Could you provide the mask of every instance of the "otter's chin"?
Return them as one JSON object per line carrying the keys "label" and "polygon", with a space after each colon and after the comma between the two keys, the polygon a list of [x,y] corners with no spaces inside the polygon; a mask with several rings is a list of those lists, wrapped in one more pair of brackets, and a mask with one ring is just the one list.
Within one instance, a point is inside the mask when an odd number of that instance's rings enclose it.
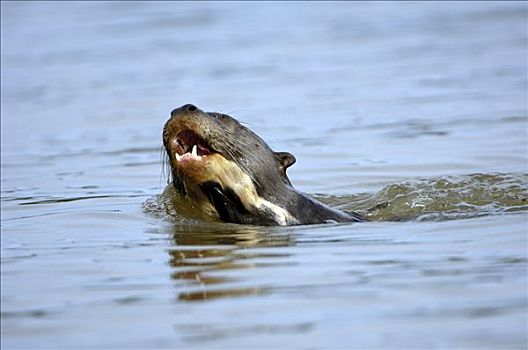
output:
{"label": "otter's chin", "polygon": [[219,153],[214,153],[206,155],[197,155],[192,152],[181,155],[174,154],[175,165],[179,175],[187,185],[198,185],[204,182],[208,182],[213,181],[219,184],[223,187],[236,187],[242,189],[246,185],[250,185],[247,180],[249,177],[240,169],[236,163],[228,160]]}
{"label": "otter's chin", "polygon": [[216,159],[219,155],[216,154],[212,155],[202,155],[202,156],[190,153],[186,153],[182,155],[175,153],[174,156],[174,164],[180,176],[185,179],[185,182],[189,182],[197,184],[208,180],[208,176],[210,176],[211,168],[218,168]]}

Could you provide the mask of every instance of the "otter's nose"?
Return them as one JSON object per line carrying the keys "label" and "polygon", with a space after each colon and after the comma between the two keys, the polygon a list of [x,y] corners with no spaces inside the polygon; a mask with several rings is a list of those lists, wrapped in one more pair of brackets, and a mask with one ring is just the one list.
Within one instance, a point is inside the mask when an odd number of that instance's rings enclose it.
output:
{"label": "otter's nose", "polygon": [[185,104],[185,105],[181,107],[181,109],[186,110],[192,112],[197,110],[198,109],[195,105],[191,104]]}
{"label": "otter's nose", "polygon": [[172,109],[171,116],[174,116],[176,113],[184,111],[194,112],[195,111],[199,109],[194,105],[192,104],[186,104],[182,106],[173,110]]}

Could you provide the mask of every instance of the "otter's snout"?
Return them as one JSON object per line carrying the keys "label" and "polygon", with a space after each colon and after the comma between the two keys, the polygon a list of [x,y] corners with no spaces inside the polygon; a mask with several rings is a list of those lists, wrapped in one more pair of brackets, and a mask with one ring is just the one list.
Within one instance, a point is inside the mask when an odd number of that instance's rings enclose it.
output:
{"label": "otter's snout", "polygon": [[198,110],[198,109],[195,105],[191,104],[186,104],[182,106],[171,111],[171,117],[173,117],[178,114],[184,112],[194,112]]}

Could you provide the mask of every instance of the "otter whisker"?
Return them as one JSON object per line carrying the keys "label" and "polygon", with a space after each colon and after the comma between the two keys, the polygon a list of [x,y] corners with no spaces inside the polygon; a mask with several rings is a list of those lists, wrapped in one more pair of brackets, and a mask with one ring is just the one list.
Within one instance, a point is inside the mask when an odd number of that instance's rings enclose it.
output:
{"label": "otter whisker", "polygon": [[162,167],[160,177],[160,182],[164,179],[166,180],[167,184],[170,183],[172,176],[171,167],[169,157],[164,147],[160,146],[159,150],[160,154],[160,160]]}
{"label": "otter whisker", "polygon": [[255,156],[255,153],[249,151],[251,145],[235,139],[236,140],[229,140],[228,143],[230,143],[231,147],[238,150],[242,157],[250,161],[257,162],[263,165],[267,164],[266,163],[266,160],[261,157],[257,156]]}
{"label": "otter whisker", "polygon": [[[249,176],[252,181],[259,186],[260,186],[259,182],[257,180],[250,170],[244,162],[241,162],[239,165],[244,172],[245,173]],[[230,157],[235,160],[240,159],[240,157],[236,157],[229,147],[225,149],[225,151],[229,156]]]}

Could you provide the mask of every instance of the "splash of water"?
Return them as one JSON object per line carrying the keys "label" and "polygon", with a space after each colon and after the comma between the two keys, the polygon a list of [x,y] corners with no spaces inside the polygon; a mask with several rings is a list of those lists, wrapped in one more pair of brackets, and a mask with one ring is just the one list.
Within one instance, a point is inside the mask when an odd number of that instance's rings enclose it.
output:
{"label": "splash of water", "polygon": [[373,221],[405,221],[409,220],[426,221],[434,221],[458,219],[514,212],[528,211],[528,174],[470,174],[472,175],[448,176],[408,181],[396,184],[387,185],[380,191],[374,194],[360,196],[353,199],[349,197],[347,203],[341,202],[340,209],[347,210],[361,210]]}
{"label": "splash of water", "polygon": [[[349,210],[358,211],[373,221],[437,221],[459,219],[516,212],[528,212],[528,174],[473,174],[469,175],[447,176],[407,181],[400,183],[387,185],[378,192],[373,194],[335,196],[317,195],[315,198],[329,205],[345,211]],[[151,215],[159,218],[166,217],[176,218],[179,223],[188,223],[190,220],[179,217],[170,197],[175,195],[171,185],[162,194],[146,202],[144,206],[145,211]]]}

